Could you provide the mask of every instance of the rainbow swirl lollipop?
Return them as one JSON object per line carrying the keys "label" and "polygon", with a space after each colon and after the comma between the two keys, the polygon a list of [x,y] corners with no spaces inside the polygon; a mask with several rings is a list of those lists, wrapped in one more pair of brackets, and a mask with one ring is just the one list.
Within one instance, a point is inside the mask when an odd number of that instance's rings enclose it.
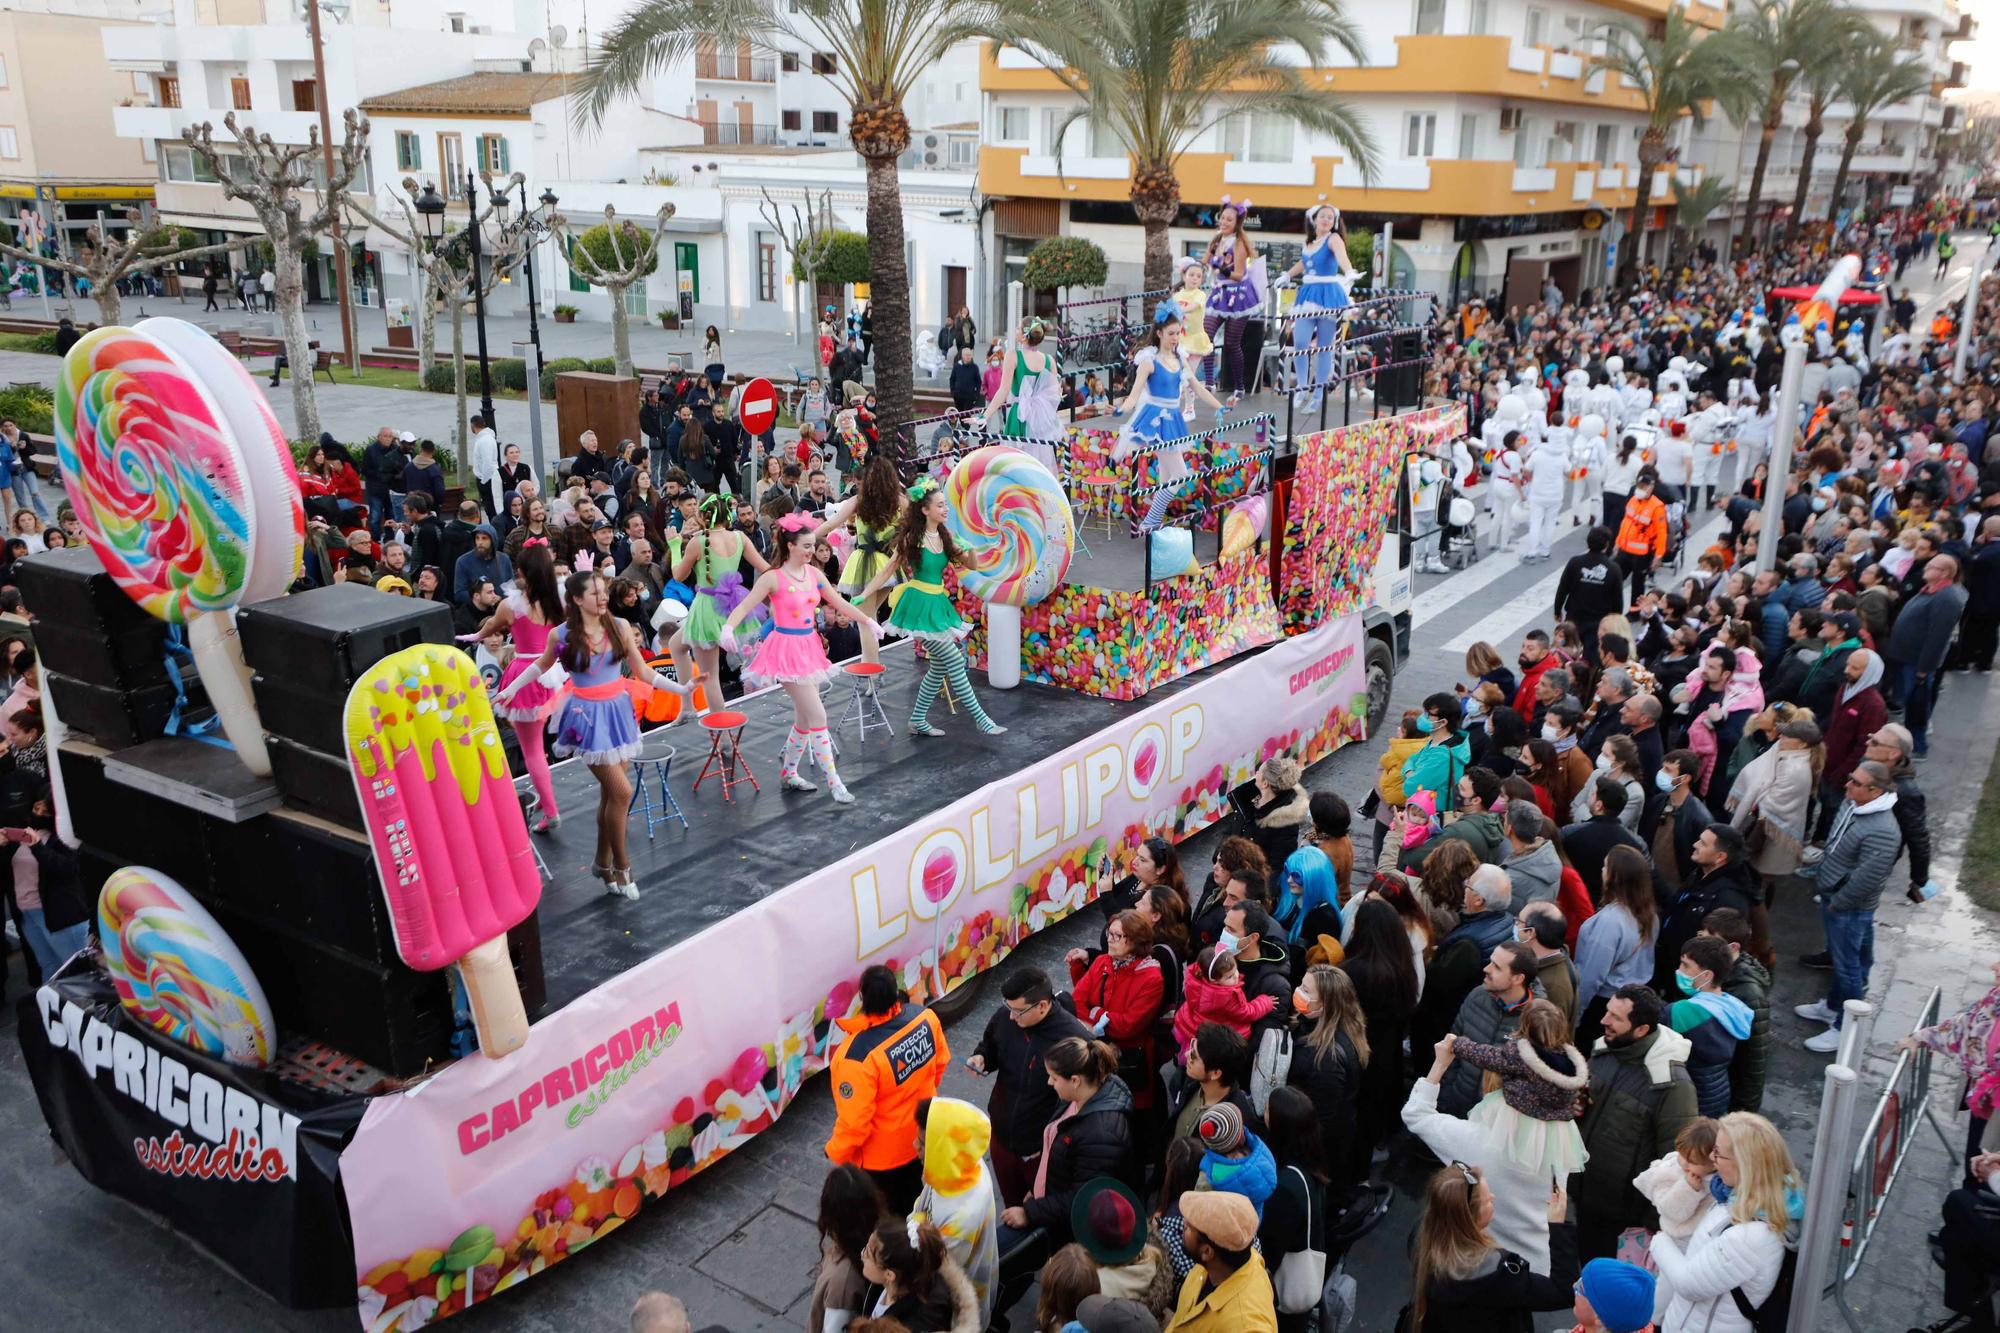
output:
{"label": "rainbow swirl lollipop", "polygon": [[255,585],[258,511],[245,462],[225,414],[193,368],[160,341],[132,329],[110,326],[87,333],[68,354],[57,387],[55,417],[58,465],[86,537],[115,582],[153,616],[181,623],[205,612],[225,611],[265,590]]}
{"label": "rainbow swirl lollipop", "polygon": [[123,1007],[137,1019],[198,1052],[249,1068],[265,1068],[273,1054],[275,1026],[270,1006],[247,961],[211,915],[176,880],[148,867],[128,867],[109,876],[102,890],[97,914],[106,965]]}
{"label": "rainbow swirl lollipop", "polygon": [[1074,524],[1071,509],[1058,481],[1043,464],[1020,449],[990,444],[963,457],[944,484],[949,510],[947,525],[953,539],[970,564],[960,574],[965,587],[986,602],[1019,607],[1037,602],[1061,583],[1074,551]]}

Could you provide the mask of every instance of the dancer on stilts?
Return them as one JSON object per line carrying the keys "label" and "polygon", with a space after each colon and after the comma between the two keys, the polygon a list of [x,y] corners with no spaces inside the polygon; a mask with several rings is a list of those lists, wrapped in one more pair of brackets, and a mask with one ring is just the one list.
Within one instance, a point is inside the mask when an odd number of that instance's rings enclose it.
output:
{"label": "dancer on stilts", "polygon": [[[736,503],[727,495],[712,493],[704,497],[696,509],[704,529],[686,540],[672,577],[685,583],[693,573],[696,594],[687,614],[667,643],[678,675],[684,680],[713,682],[705,692],[704,702],[709,709],[720,703],[720,632],[724,617],[743,601],[749,585],[742,572],[746,563],[762,575],[771,567],[744,535],[731,529]],[[690,649],[696,671],[690,676]]]}
{"label": "dancer on stilts", "polygon": [[1156,454],[1158,479],[1164,488],[1154,493],[1141,526],[1143,532],[1159,527],[1178,488],[1173,486],[1191,475],[1185,455],[1185,438],[1193,432],[1180,407],[1185,393],[1192,393],[1216,409],[1218,425],[1227,409],[1202,383],[1181,346],[1184,327],[1177,305],[1163,300],[1155,310],[1152,341],[1135,355],[1133,389],[1117,413],[1122,416],[1138,405],[1138,411],[1121,431],[1113,456],[1130,456],[1140,446],[1167,441],[1184,441]]}
{"label": "dancer on stilts", "polygon": [[830,795],[837,803],[850,804],[854,799],[839,777],[819,687],[833,672],[815,626],[815,609],[821,601],[859,620],[866,631],[880,632],[872,620],[846,601],[812,562],[817,548],[811,515],[796,511],[778,521],[773,535],[778,566],[763,574],[743,601],[731,612],[720,633],[722,646],[736,652],[734,627],[768,597],[773,612],[770,630],[745,668],[745,676],[754,683],[775,682],[782,686],[794,707],[794,723],[782,754],[782,786],[788,790],[810,792],[818,789],[798,773],[802,757],[810,752],[827,781]]}
{"label": "dancer on stilts", "polygon": [[1228,326],[1223,346],[1223,357],[1229,376],[1231,402],[1238,400],[1248,388],[1244,354],[1245,328],[1250,317],[1263,311],[1265,263],[1241,225],[1252,207],[1249,199],[1233,202],[1225,195],[1217,218],[1218,230],[1207,247],[1205,262],[1215,278],[1209,295],[1202,329],[1211,342],[1224,325]]}
{"label": "dancer on stilts", "polygon": [[548,542],[543,538],[531,538],[524,543],[514,565],[518,586],[470,638],[475,641],[502,632],[510,633],[515,653],[500,681],[499,692],[510,700],[497,711],[511,722],[536,796],[538,812],[531,831],[545,834],[559,825],[560,819],[545,749],[548,718],[557,712],[565,697],[564,689],[551,690],[535,680],[510,692],[508,688],[527,673],[544,651],[551,634],[565,619]]}
{"label": "dancer on stilts", "polygon": [[641,740],[631,698],[619,673],[622,664],[636,677],[686,698],[693,689],[653,669],[644,659],[635,634],[609,611],[608,579],[600,572],[573,572],[564,586],[567,613],[534,663],[496,697],[504,707],[533,683],[547,684],[545,677],[559,660],[570,678],[570,695],[562,709],[556,747],[559,758],[574,755],[587,766],[600,785],[595,860],[591,871],[606,883],[606,892],[636,901],[640,893],[631,875],[626,842],[626,822],[632,791],[625,766],[641,751]]}
{"label": "dancer on stilts", "polygon": [[[1348,287],[1356,275],[1347,253],[1339,209],[1325,203],[1307,212],[1308,234],[1302,257],[1284,276],[1289,279],[1303,276],[1292,310],[1293,401],[1304,412],[1317,411],[1329,377],[1335,344],[1341,331],[1342,313],[1351,303]],[[1312,375],[1307,377],[1308,349],[1316,341],[1318,350],[1312,357]]]}
{"label": "dancer on stilts", "polygon": [[948,683],[954,699],[967,709],[982,733],[1001,734],[1007,729],[988,716],[972,691],[961,639],[969,628],[961,620],[942,582],[947,565],[963,563],[944,525],[948,505],[936,480],[925,476],[908,488],[909,503],[897,534],[895,551],[887,565],[875,575],[859,600],[864,603],[876,589],[898,575],[904,577],[891,599],[889,626],[924,643],[927,665],[910,719],[912,732],[935,738],[946,733],[928,723],[929,710],[940,689]]}
{"label": "dancer on stilts", "polygon": [[992,418],[1004,410],[1003,435],[1046,466],[1054,477],[1066,476],[1057,449],[1064,433],[1059,411],[1062,394],[1061,374],[1055,356],[1041,347],[1047,332],[1040,318],[1029,318],[1021,331],[1021,345],[1008,352],[1003,366],[999,390],[986,412],[985,423],[990,431]]}
{"label": "dancer on stilts", "polygon": [[885,450],[873,451],[863,466],[856,493],[838,504],[812,533],[816,543],[826,540],[827,534],[852,521],[855,545],[840,573],[839,591],[845,596],[855,598],[865,616],[862,628],[863,660],[871,665],[880,663],[879,619],[880,595],[860,596],[889,560],[902,507],[903,491],[894,463]]}

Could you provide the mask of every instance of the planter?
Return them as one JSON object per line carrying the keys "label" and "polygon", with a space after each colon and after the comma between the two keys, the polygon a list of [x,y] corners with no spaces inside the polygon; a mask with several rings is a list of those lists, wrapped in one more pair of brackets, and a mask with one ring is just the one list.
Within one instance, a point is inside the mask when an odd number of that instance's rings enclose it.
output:
{"label": "planter", "polygon": [[387,329],[387,345],[392,348],[415,349],[415,328],[410,325],[390,325]]}
{"label": "planter", "polygon": [[552,315],[555,322],[561,324],[571,324],[575,322],[576,316],[575,312],[557,312]]}

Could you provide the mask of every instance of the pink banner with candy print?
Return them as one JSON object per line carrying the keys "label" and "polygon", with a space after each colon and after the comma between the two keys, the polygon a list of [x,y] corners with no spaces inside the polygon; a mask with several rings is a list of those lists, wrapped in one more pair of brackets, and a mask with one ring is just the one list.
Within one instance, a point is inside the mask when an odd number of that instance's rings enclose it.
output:
{"label": "pink banner with candy print", "polygon": [[631,970],[534,1026],[526,1047],[502,1060],[463,1059],[405,1093],[376,1098],[340,1162],[355,1243],[359,1310],[364,1327],[410,1329],[490,1299],[595,1242],[770,1125],[826,1058],[833,1021],[851,1010],[859,970],[876,961],[895,968],[918,999],[994,965],[1022,939],[1087,904],[1107,859],[1117,873],[1147,836],[1185,837],[1223,816],[1229,791],[1279,751],[1311,762],[1364,735],[1367,706],[1360,618],[1348,617],[1294,638],[1174,693],[736,914]]}

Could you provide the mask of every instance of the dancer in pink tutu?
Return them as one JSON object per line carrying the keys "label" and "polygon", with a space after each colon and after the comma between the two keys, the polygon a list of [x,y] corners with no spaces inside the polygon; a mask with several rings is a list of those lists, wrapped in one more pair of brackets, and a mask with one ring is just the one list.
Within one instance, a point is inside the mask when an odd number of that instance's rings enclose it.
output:
{"label": "dancer in pink tutu", "polygon": [[719,635],[723,647],[735,652],[735,627],[766,598],[771,602],[773,624],[743,672],[752,683],[778,682],[793,701],[795,720],[783,753],[782,774],[784,789],[809,792],[817,789],[798,773],[803,754],[810,751],[826,778],[832,799],[844,804],[854,800],[837,773],[819,686],[833,671],[815,626],[815,609],[822,600],[879,635],[879,627],[840,595],[813,561],[816,549],[813,516],[799,511],[779,520],[775,534],[777,566],[762,574],[746,598],[731,611]]}
{"label": "dancer in pink tutu", "polygon": [[[555,627],[563,623],[564,613],[556,580],[552,555],[545,538],[532,538],[524,543],[515,565],[518,586],[470,638],[477,640],[503,632],[510,633],[515,652],[501,679],[499,689],[502,694],[540,658]],[[546,833],[558,826],[560,819],[545,749],[547,721],[563,703],[567,686],[549,689],[536,680],[521,687],[496,711],[512,723],[537,800],[538,811],[531,828],[534,833]]]}

